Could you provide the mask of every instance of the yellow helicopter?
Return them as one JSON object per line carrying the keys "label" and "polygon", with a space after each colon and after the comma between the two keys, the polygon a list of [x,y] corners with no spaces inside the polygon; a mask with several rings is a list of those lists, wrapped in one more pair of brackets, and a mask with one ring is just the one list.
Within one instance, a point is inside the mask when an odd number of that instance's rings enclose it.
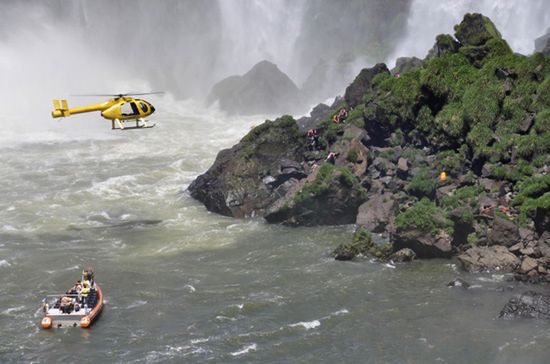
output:
{"label": "yellow helicopter", "polygon": [[[111,120],[113,130],[122,130],[152,128],[156,124],[148,125],[144,118],[152,114],[155,110],[152,104],[142,99],[136,99],[131,96],[155,94],[161,94],[164,92],[149,92],[147,93],[133,93],[110,95],[74,95],[77,96],[108,96],[112,98],[102,103],[95,104],[72,108],[68,107],[67,100],[54,100],[54,109],[52,112],[52,118],[65,117],[75,114],[97,111],[101,111],[101,116],[106,119]],[[135,126],[129,126],[125,127],[123,123],[131,120],[135,120]]]}

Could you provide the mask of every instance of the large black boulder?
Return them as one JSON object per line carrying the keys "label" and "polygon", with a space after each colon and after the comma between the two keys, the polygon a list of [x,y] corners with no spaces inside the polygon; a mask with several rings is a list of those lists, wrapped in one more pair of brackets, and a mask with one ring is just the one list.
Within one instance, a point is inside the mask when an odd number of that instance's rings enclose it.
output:
{"label": "large black boulder", "polygon": [[209,170],[195,179],[191,184],[188,189],[192,197],[202,202],[206,207],[210,211],[233,217],[263,216],[265,209],[272,203],[279,198],[280,190],[290,183],[306,176],[300,164],[303,160],[304,146],[305,137],[299,130],[294,119],[289,116],[284,116],[274,121],[267,121],[253,129],[236,145],[229,149],[222,150]]}
{"label": "large black boulder", "polygon": [[371,86],[373,80],[376,75],[383,73],[390,73],[387,67],[384,63],[380,63],[373,66],[375,67],[362,69],[355,79],[346,89],[344,98],[350,108],[353,108],[362,103],[363,97],[366,92]]}
{"label": "large black boulder", "polygon": [[289,114],[294,112],[300,104],[299,95],[299,90],[292,80],[273,63],[266,61],[262,61],[255,65],[252,69],[242,76],[234,75],[223,80],[214,85],[207,99],[207,104],[211,104],[218,100],[221,109],[231,114],[251,115],[256,114],[271,114],[284,113]]}

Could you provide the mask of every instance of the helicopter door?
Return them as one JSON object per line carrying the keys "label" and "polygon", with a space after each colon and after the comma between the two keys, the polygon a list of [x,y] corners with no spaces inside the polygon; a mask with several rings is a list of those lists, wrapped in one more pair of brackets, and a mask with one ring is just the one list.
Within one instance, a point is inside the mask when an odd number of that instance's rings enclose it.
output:
{"label": "helicopter door", "polygon": [[129,103],[125,103],[121,105],[121,112],[123,116],[130,116],[139,115],[139,112],[135,102],[131,102]]}

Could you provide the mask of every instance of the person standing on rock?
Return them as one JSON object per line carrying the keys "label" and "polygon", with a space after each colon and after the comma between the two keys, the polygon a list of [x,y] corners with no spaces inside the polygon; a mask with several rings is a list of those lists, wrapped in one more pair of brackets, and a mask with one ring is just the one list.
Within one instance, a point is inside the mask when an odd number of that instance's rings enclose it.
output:
{"label": "person standing on rock", "polygon": [[326,159],[326,162],[330,163],[334,165],[336,160],[337,154],[334,152],[329,152],[329,153]]}
{"label": "person standing on rock", "polygon": [[318,129],[313,128],[308,130],[307,135],[310,141],[309,148],[311,150],[319,150],[319,136],[317,130]]}

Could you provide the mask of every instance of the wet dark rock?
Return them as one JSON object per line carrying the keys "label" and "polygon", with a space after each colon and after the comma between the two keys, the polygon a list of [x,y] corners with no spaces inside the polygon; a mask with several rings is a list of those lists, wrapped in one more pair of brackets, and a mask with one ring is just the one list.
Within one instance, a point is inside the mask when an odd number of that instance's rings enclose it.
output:
{"label": "wet dark rock", "polygon": [[416,253],[411,249],[408,248],[404,248],[397,251],[390,256],[390,259],[394,262],[401,262],[399,263],[405,262],[409,262],[413,261],[416,257]]}
{"label": "wet dark rock", "polygon": [[370,232],[362,227],[359,227],[354,234],[352,241],[340,244],[332,253],[336,260],[351,260],[359,255],[372,256],[381,259],[386,259],[391,251],[392,247],[390,243],[378,243],[374,242],[370,233]]}
{"label": "wet dark rock", "polygon": [[392,225],[397,209],[397,203],[391,193],[380,193],[369,196],[368,200],[360,206],[358,212],[356,220],[356,224],[364,227],[371,232],[380,233],[386,231],[388,227]]}
{"label": "wet dark rock", "polygon": [[504,68],[497,68],[495,71],[495,76],[499,79],[503,80],[507,78],[517,79],[517,74],[515,71]]}
{"label": "wet dark rock", "polygon": [[513,83],[510,79],[506,79],[503,84],[503,89],[505,93],[506,96],[510,95],[513,89]]}
{"label": "wet dark rock", "polygon": [[395,67],[391,70],[391,74],[395,76],[398,75],[403,75],[410,71],[422,68],[424,64],[422,60],[416,57],[401,57],[397,58]]}
{"label": "wet dark rock", "polygon": [[509,249],[508,250],[513,253],[517,255],[521,254],[521,250],[525,249],[524,248],[524,244],[521,242],[509,247]]}
{"label": "wet dark rock", "polygon": [[354,223],[359,206],[366,200],[366,194],[360,185],[358,179],[349,172],[327,167],[328,173],[322,177],[319,173],[320,168],[318,168],[306,178],[300,181],[296,188],[289,190],[285,196],[277,200],[265,211],[264,218],[271,223],[279,223],[284,225],[297,226],[337,225]]}
{"label": "wet dark rock", "polygon": [[446,285],[449,287],[456,287],[466,289],[470,287],[470,284],[464,280],[460,278],[455,278]]}
{"label": "wet dark rock", "polygon": [[397,176],[403,179],[406,179],[409,171],[409,161],[405,158],[401,157],[398,159],[397,168]]}
{"label": "wet dark rock", "polygon": [[299,180],[308,177],[304,170],[302,166],[297,162],[286,159],[282,159],[280,162],[280,167],[278,171],[277,170],[271,175],[264,177],[264,183],[266,183],[272,188],[276,188],[292,178]]}
{"label": "wet dark rock", "polygon": [[436,235],[431,232],[411,227],[410,227],[405,229],[397,231],[393,236],[395,249],[398,250],[405,248],[410,248],[416,253],[419,258],[449,258],[452,254],[452,238],[442,230]]}
{"label": "wet dark rock", "polygon": [[509,220],[507,220],[498,216],[495,216],[492,226],[491,231],[488,235],[489,240],[490,244],[495,245],[500,245],[510,247],[519,242],[520,240],[519,230],[515,223]]}
{"label": "wet dark rock", "polygon": [[510,299],[499,314],[499,318],[507,319],[530,318],[549,320],[550,318],[550,296],[532,291],[527,291]]}
{"label": "wet dark rock", "polygon": [[458,246],[464,245],[468,243],[468,235],[474,232],[473,221],[472,221],[464,217],[471,216],[470,207],[459,207],[452,210],[449,215],[449,219],[453,222],[453,245]]}
{"label": "wet dark rock", "polygon": [[350,108],[354,108],[358,105],[362,103],[363,96],[370,87],[374,77],[381,73],[390,73],[386,65],[382,63],[380,63],[371,68],[366,68],[362,70],[355,79],[346,89],[344,98]]}
{"label": "wet dark rock", "polygon": [[303,117],[297,120],[297,123],[301,130],[306,131],[312,128],[319,128],[320,124],[323,120],[328,119],[334,110],[326,104],[321,103],[314,107],[311,111],[309,117]]}
{"label": "wet dark rock", "polygon": [[521,133],[525,134],[529,132],[529,131],[533,125],[535,120],[535,113],[528,113],[521,124],[519,129]]}
{"label": "wet dark rock", "polygon": [[473,273],[488,271],[513,272],[520,265],[520,260],[514,254],[510,253],[506,247],[496,245],[498,246],[482,247],[474,247],[459,255],[458,259],[466,270]]}
{"label": "wet dark rock", "polygon": [[524,242],[536,241],[535,231],[532,231],[534,230],[528,228],[520,227],[519,230],[520,239]]}
{"label": "wet dark rock", "polygon": [[454,27],[456,39],[464,46],[479,46],[484,44],[491,39],[502,39],[500,34],[490,19],[478,13],[467,13],[464,17],[461,23]]}
{"label": "wet dark rock", "polygon": [[221,109],[231,114],[240,114],[244,115],[263,114],[290,113],[296,110],[296,107],[299,102],[299,90],[292,80],[273,63],[266,61],[262,61],[252,67],[252,69],[242,76],[231,76],[221,81],[214,85],[207,99],[208,104],[218,101]]}
{"label": "wet dark rock", "polygon": [[522,262],[519,269],[519,273],[526,274],[535,269],[538,267],[538,262],[537,260],[530,257],[525,257]]}
{"label": "wet dark rock", "polygon": [[[209,211],[236,217],[255,216],[263,216],[265,209],[278,199],[277,185],[282,186],[291,183],[289,179],[302,177],[303,173],[296,161],[302,161],[304,148],[304,137],[300,132],[294,120],[289,115],[273,121],[269,121],[255,128],[236,145],[229,149],[222,150],[209,170],[195,179],[188,188],[192,197],[202,202]],[[281,169],[282,165],[286,169],[286,173]]]}
{"label": "wet dark rock", "polygon": [[501,187],[502,182],[494,179],[486,178],[479,178],[478,181],[480,185],[484,187],[485,191],[489,192],[498,191],[500,190],[500,185]]}
{"label": "wet dark rock", "polygon": [[456,53],[461,45],[450,35],[446,34],[441,34],[436,37],[436,42],[433,47],[429,51],[426,60],[433,59],[431,58],[439,57],[446,52]]}
{"label": "wet dark rock", "polygon": [[437,188],[436,191],[436,198],[439,202],[440,201],[445,197],[452,195],[453,193],[458,187],[456,184],[451,183],[451,184]]}
{"label": "wet dark rock", "polygon": [[468,174],[461,175],[458,177],[457,182],[459,186],[460,187],[476,185],[476,179],[473,173],[466,173]]}
{"label": "wet dark rock", "polygon": [[535,216],[534,220],[536,232],[542,237],[543,234],[546,233],[548,234],[550,231],[550,208],[546,208],[538,207],[535,212]]}

